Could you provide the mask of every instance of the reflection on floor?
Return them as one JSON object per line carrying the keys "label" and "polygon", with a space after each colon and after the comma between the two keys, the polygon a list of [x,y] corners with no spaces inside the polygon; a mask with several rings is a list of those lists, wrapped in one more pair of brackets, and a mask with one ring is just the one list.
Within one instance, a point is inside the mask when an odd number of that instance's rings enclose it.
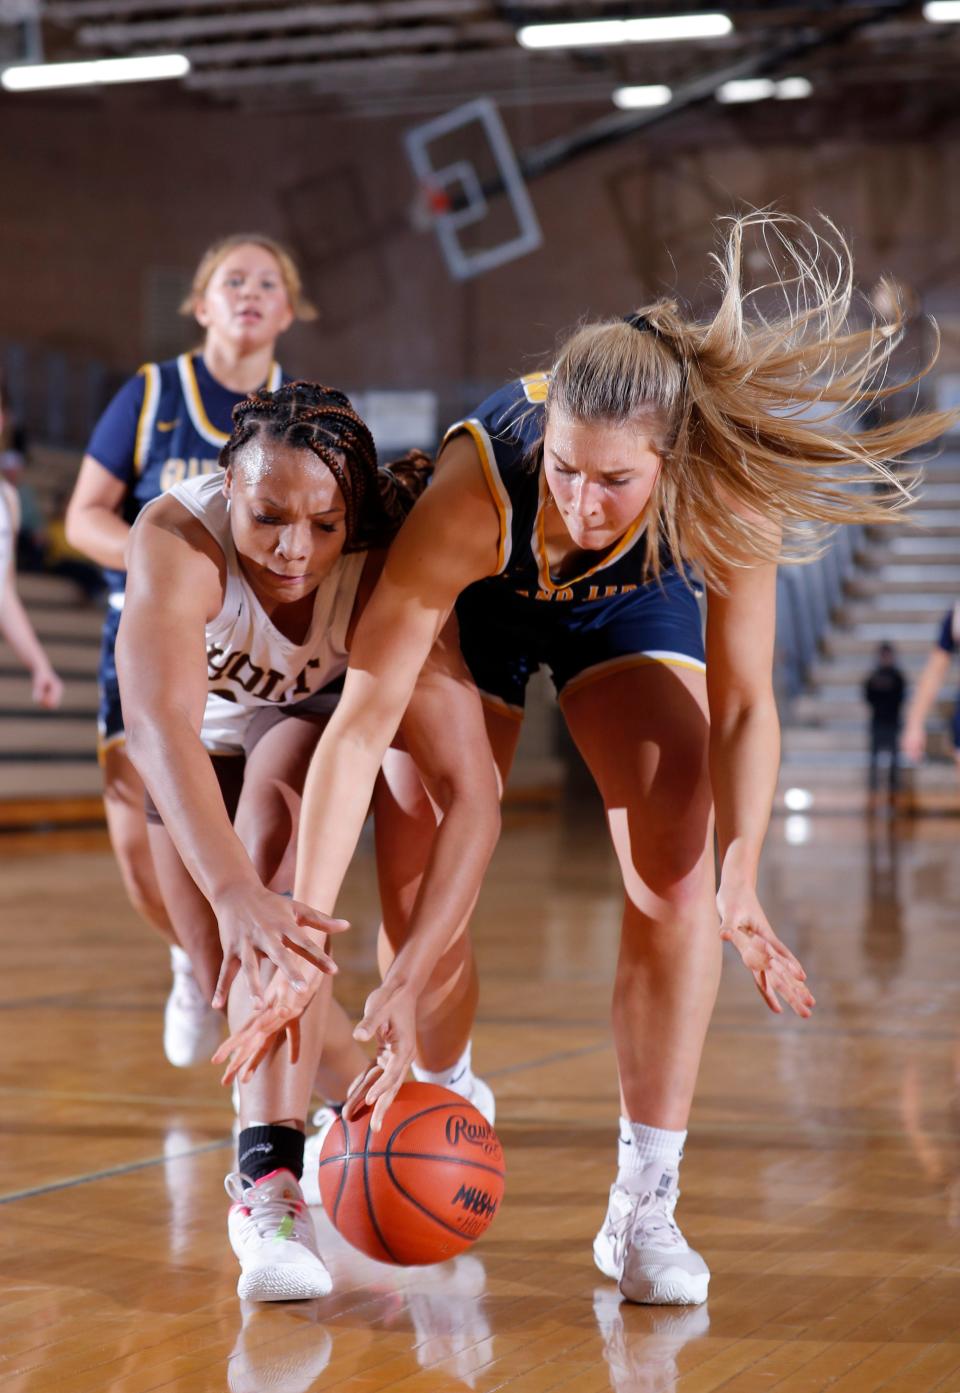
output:
{"label": "reflection on floor", "polygon": [[[684,1170],[679,1219],[714,1271],[706,1308],[627,1307],[591,1264],[590,1245],[603,1211],[615,1153],[617,1101],[608,1016],[620,910],[616,870],[599,829],[541,814],[509,821],[475,921],[483,988],[474,1059],[495,1088],[509,1174],[503,1212],[477,1249],[437,1269],[384,1268],[349,1250],[318,1212],[319,1241],[336,1279],[333,1295],[318,1302],[258,1308],[236,1300],[236,1263],[226,1243],[222,1174],[231,1167],[231,1106],[209,1070],[171,1071],[159,1048],[166,955],[132,920],[101,834],[7,839],[0,902],[4,982],[0,998],[0,1184],[0,1362],[4,1393],[208,1393],[362,1393],[513,1389],[517,1393],[760,1393],[934,1393],[960,1390],[960,985],[956,969],[960,866],[954,822],[797,816],[773,823],[761,897],[778,930],[807,964],[819,1004],[813,1022],[772,1018],[734,957],[728,960],[702,1072]],[[355,865],[343,902],[356,927],[339,953],[343,1001],[354,1012],[372,983],[376,900],[369,856]]]}

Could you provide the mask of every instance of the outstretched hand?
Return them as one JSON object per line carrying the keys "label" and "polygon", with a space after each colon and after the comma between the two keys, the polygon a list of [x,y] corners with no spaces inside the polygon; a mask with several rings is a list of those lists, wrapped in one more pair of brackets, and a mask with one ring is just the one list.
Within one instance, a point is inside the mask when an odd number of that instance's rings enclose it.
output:
{"label": "outstretched hand", "polygon": [[279,969],[293,990],[304,995],[299,1015],[313,995],[308,990],[308,964],[322,973],[336,973],[336,965],[322,945],[318,935],[341,932],[349,927],[347,921],[332,918],[300,902],[272,892],[259,885],[244,884],[220,896],[214,906],[217,917],[223,954],[223,961],[212,1002],[217,1009],[225,1006],[234,977],[242,970],[254,1006],[262,1004],[259,965],[260,958],[267,958]]}
{"label": "outstretched hand", "polygon": [[[315,994],[315,988],[306,995],[293,989],[289,982],[278,973],[274,977],[266,993],[266,999],[237,1030],[222,1042],[212,1057],[212,1063],[226,1065],[220,1082],[227,1086],[237,1078],[244,1083],[249,1082],[260,1063],[279,1046],[285,1036],[290,1052],[290,1064],[296,1063],[299,1057],[300,1039],[300,1017]],[[317,986],[323,977],[318,972],[315,976]]]}
{"label": "outstretched hand", "polygon": [[406,984],[392,984],[388,981],[368,995],[363,1017],[354,1031],[354,1038],[361,1042],[376,1040],[378,1048],[376,1060],[351,1084],[344,1108],[344,1116],[351,1121],[363,1107],[374,1107],[370,1127],[374,1134],[380,1130],[385,1114],[405,1079],[416,1052],[416,993]]}
{"label": "outstretched hand", "polygon": [[780,998],[800,1017],[809,1019],[816,1001],[806,985],[806,974],[799,960],[779,939],[770,925],[752,889],[741,889],[736,892],[725,892],[722,886],[716,900],[721,917],[720,936],[736,948],[744,964],[753,975],[757,989],[771,1011],[782,1015],[783,1008]]}

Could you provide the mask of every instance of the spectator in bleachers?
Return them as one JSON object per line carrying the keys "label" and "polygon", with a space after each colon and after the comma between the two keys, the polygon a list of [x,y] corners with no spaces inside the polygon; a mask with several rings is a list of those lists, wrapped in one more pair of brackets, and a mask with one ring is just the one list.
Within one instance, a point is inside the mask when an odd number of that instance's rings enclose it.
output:
{"label": "spectator in bleachers", "polygon": [[871,709],[870,734],[869,786],[871,794],[877,794],[879,786],[879,768],[881,755],[888,756],[888,789],[891,800],[896,796],[899,783],[899,739],[902,708],[906,693],[906,683],[903,673],[897,665],[894,647],[888,641],[879,645],[876,657],[876,665],[865,681],[863,691],[864,699]]}

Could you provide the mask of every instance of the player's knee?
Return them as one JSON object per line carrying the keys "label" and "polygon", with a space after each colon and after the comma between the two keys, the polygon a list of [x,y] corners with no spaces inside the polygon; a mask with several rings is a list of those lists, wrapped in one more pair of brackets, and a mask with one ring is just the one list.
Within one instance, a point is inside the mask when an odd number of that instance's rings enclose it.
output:
{"label": "player's knee", "polygon": [[126,891],[131,904],[138,914],[152,922],[166,918],[166,910],[153,869],[152,863],[141,854],[125,854],[120,848],[115,847]]}
{"label": "player's knee", "polygon": [[272,879],[283,860],[291,839],[289,826],[280,827],[265,819],[237,828],[238,834],[259,877],[266,885]]}

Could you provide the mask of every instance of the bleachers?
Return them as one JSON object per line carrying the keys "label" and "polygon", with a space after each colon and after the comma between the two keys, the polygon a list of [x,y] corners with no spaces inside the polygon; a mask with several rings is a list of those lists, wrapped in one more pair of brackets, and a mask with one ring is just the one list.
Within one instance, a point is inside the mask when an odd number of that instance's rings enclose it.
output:
{"label": "bleachers", "polygon": [[101,815],[99,767],[96,756],[97,665],[102,614],[101,606],[85,603],[73,583],[54,577],[22,574],[17,582],[19,591],[35,629],[65,685],[63,705],[56,711],[46,711],[32,704],[29,678],[7,646],[0,642],[0,825],[40,820],[87,820]]}
{"label": "bleachers", "polygon": [[[960,595],[960,451],[955,442],[926,466],[918,506],[906,524],[856,531],[853,568],[846,574],[826,622],[819,630],[812,660],[806,665],[802,685],[784,705],[783,757],[779,791],[798,786],[813,791],[818,807],[863,807],[866,783],[868,710],[862,698],[862,686],[881,640],[895,644],[898,662],[910,682],[914,683],[933,645],[944,612]],[[955,693],[948,691],[941,698],[928,738],[929,756],[921,766],[905,773],[905,800],[915,811],[960,812],[960,799],[947,726]],[[793,583],[803,591],[803,571]]]}

